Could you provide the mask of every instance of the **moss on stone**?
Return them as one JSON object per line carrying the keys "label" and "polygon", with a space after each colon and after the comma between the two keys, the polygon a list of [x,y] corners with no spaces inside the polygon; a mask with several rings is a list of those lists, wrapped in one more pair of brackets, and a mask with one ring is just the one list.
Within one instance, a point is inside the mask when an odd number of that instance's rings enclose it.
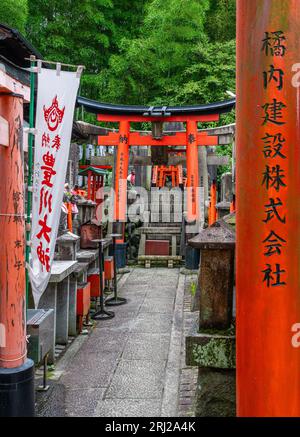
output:
{"label": "moss on stone", "polygon": [[210,339],[207,343],[203,344],[194,344],[192,349],[193,359],[200,367],[210,367],[224,369],[228,369],[235,368],[235,340],[231,338],[224,338],[215,336]]}

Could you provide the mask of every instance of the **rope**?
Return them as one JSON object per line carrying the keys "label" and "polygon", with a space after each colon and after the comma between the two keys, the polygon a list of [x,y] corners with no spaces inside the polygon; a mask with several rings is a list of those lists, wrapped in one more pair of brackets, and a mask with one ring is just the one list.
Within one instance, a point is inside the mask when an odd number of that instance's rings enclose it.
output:
{"label": "rope", "polygon": [[21,214],[9,213],[0,213],[0,216],[15,217],[20,217],[25,218],[25,214]]}
{"label": "rope", "polygon": [[0,361],[7,362],[15,362],[21,360],[27,356],[27,350],[23,355],[17,358],[13,359],[9,359],[1,358],[0,356]]}
{"label": "rope", "polygon": [[[0,361],[7,362],[15,362],[21,360],[27,356],[27,351],[28,353],[27,349],[26,351],[23,355],[19,357],[14,359],[10,359],[2,358],[0,356]],[[29,339],[30,335],[26,335],[26,343],[29,343]]]}

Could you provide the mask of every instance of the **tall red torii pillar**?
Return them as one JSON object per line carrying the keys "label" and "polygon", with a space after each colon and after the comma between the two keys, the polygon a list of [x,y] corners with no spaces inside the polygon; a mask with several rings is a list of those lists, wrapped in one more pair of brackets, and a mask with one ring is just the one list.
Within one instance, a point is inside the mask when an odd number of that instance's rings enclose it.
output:
{"label": "tall red torii pillar", "polygon": [[25,275],[25,233],[23,159],[22,131],[23,119],[23,96],[8,92],[0,92],[0,118],[7,123],[8,129],[7,143],[4,145],[0,143],[0,172],[2,180],[0,186],[0,239],[1,243],[0,258],[0,417],[29,416],[34,416],[34,362],[27,358],[26,330]]}
{"label": "tall red torii pillar", "polygon": [[242,416],[300,416],[300,217],[300,110],[299,106],[300,96],[299,81],[295,73],[299,69],[300,55],[300,0],[273,1],[269,0],[237,0],[237,7],[237,415]]}

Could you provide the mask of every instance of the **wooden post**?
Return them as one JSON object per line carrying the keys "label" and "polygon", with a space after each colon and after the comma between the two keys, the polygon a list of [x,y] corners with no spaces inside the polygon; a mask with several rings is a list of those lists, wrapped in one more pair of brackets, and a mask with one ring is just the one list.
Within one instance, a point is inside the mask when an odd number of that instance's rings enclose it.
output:
{"label": "wooden post", "polygon": [[198,181],[199,177],[198,160],[198,152],[197,137],[198,133],[197,128],[197,121],[187,121],[186,126],[186,145],[186,154],[187,176],[187,217],[188,221],[194,221],[199,218],[198,209],[199,208],[198,201],[198,187],[199,183]]}
{"label": "wooden post", "polygon": [[300,308],[300,276],[299,272],[300,258],[300,141],[299,108],[300,94],[298,77],[294,75],[299,69],[300,39],[300,2],[296,0],[287,0],[280,2],[269,0],[237,0],[237,210],[237,404],[239,416],[300,416],[300,344],[299,340]]}
{"label": "wooden post", "polygon": [[217,218],[217,211],[216,207],[217,199],[217,188],[216,181],[213,181],[212,185],[211,186],[211,198],[210,221],[210,225],[214,224],[216,222]]}
{"label": "wooden post", "polygon": [[72,232],[73,232],[72,221],[72,205],[71,203],[67,203],[67,211],[68,209],[67,218],[67,226],[69,231]]}
{"label": "wooden post", "polygon": [[171,166],[170,169],[171,169],[171,173],[172,187],[175,187],[176,185],[176,168],[175,166]]}
{"label": "wooden post", "polygon": [[164,173],[163,168],[164,168],[163,166],[159,166],[158,169],[158,186],[160,189],[163,185]]}
{"label": "wooden post", "polygon": [[25,261],[25,235],[23,157],[22,135],[23,115],[23,100],[21,96],[10,93],[1,93],[0,98],[0,116],[9,122],[9,147],[0,147],[0,172],[1,176],[0,193],[0,239],[1,243],[0,258],[0,404],[0,417],[11,416],[32,416],[34,412],[34,366],[32,361],[27,358],[26,336]]}
{"label": "wooden post", "polygon": [[97,178],[96,174],[93,174],[92,179],[92,201],[95,202],[96,184],[97,186]]}
{"label": "wooden post", "polygon": [[25,266],[24,203],[23,176],[23,155],[22,144],[19,137],[22,132],[23,108],[23,101],[21,97],[10,94],[2,95],[0,97],[0,115],[8,121],[10,130],[9,147],[0,147],[0,171],[2,180],[0,186],[0,239],[1,243],[0,258],[0,323],[5,327],[6,347],[0,347],[0,367],[9,368],[14,368],[22,365],[26,358],[25,303]]}
{"label": "wooden post", "polygon": [[117,154],[115,174],[116,175],[115,182],[115,220],[118,222],[125,222],[126,218],[127,200],[127,182],[129,159],[129,144],[130,126],[130,122],[126,121],[121,121],[119,128],[119,143],[117,147]]}
{"label": "wooden post", "polygon": [[230,205],[230,213],[234,213],[236,210],[236,205],[235,196],[234,194],[231,202]]}
{"label": "wooden post", "polygon": [[90,171],[88,171],[88,191],[87,196],[88,200],[91,200],[91,182],[92,172]]}

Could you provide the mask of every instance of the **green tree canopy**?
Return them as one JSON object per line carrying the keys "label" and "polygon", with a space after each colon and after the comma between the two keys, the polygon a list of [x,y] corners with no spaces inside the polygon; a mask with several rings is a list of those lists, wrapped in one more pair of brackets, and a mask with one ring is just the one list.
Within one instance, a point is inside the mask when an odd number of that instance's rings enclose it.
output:
{"label": "green tree canopy", "polygon": [[129,103],[143,103],[158,102],[167,98],[172,101],[172,92],[187,65],[189,64],[194,48],[197,44],[204,44],[207,39],[204,32],[205,14],[209,6],[209,0],[197,1],[199,0],[150,0],[145,9],[145,16],[138,38],[123,38],[119,45],[119,53],[111,56],[109,70],[103,73],[107,86],[105,94],[107,99],[113,101],[123,100]]}
{"label": "green tree canopy", "polygon": [[235,38],[236,30],[236,0],[210,0],[210,7],[207,16],[206,31],[208,36],[211,41],[216,42],[220,42],[227,41],[231,40]]}
{"label": "green tree canopy", "polygon": [[46,58],[50,60],[58,61],[75,64],[82,64],[86,66],[82,87],[86,95],[97,92],[97,76],[101,70],[107,63],[109,52],[111,36],[113,32],[113,23],[108,18],[113,5],[111,0],[53,0],[50,2],[46,0],[30,0],[29,17],[27,25],[27,36]]}
{"label": "green tree canopy", "polygon": [[28,15],[28,7],[27,0],[0,0],[0,22],[16,29],[23,33],[25,32],[25,27]]}
{"label": "green tree canopy", "polygon": [[235,91],[235,71],[236,55],[235,57],[236,47],[235,40],[221,43],[219,42],[196,46],[194,50],[191,65],[186,67],[182,77],[182,85],[179,90],[174,90],[174,94],[178,103],[182,103],[186,102],[193,103],[209,103],[222,100],[229,97],[225,94],[227,90]]}
{"label": "green tree canopy", "polygon": [[55,0],[30,0],[29,18],[27,25],[27,37],[41,52],[44,56],[52,60],[85,65],[86,69],[82,79],[81,93],[88,97],[109,102],[120,102],[130,104],[186,104],[210,102],[226,98],[226,90],[235,90],[235,0]]}

